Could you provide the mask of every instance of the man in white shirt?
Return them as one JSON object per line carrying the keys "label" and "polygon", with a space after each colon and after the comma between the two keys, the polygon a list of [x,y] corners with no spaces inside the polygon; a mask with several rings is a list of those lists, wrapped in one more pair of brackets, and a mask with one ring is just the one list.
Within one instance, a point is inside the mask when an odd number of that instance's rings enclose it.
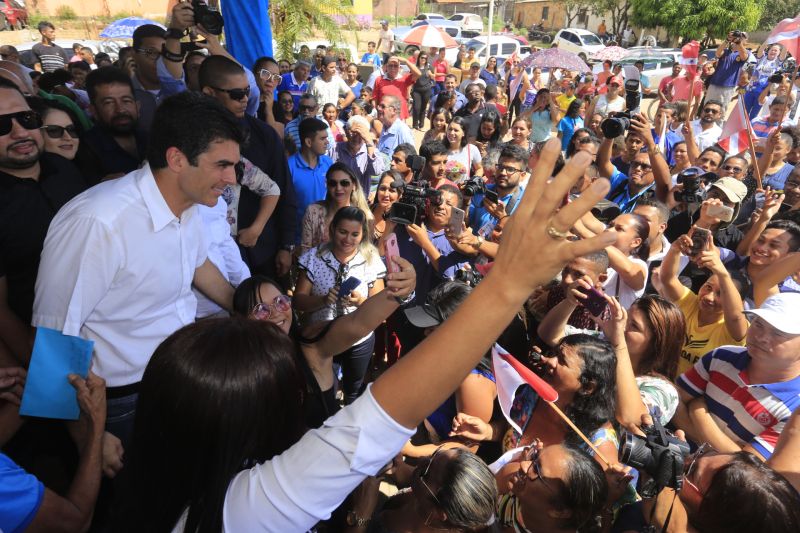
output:
{"label": "man in white shirt", "polygon": [[192,292],[192,283],[218,305],[231,309],[233,289],[207,257],[207,243],[196,203],[215,207],[226,185],[236,183],[234,166],[240,159],[241,130],[235,118],[214,100],[196,93],[186,92],[167,98],[157,110],[147,156],[149,163],[121,178],[99,184],[73,199],[59,211],[48,231],[40,263],[32,320],[33,326],[50,328],[94,341],[93,371],[108,382],[108,431],[127,443],[132,428],[139,382],[154,351],[170,334],[195,320],[197,301]]}
{"label": "man in white shirt", "polygon": [[351,89],[343,79],[336,73],[336,58],[333,56],[326,56],[323,60],[321,74],[309,83],[309,92],[315,96],[320,107],[324,107],[328,103],[335,105],[338,111],[350,105],[355,98],[355,96]]}
{"label": "man in white shirt", "polygon": [[692,121],[692,126],[695,140],[700,151],[702,151],[716,143],[719,139],[722,133],[722,129],[716,122],[722,118],[722,103],[717,100],[707,100],[703,106],[700,119]]}
{"label": "man in white shirt", "polygon": [[389,24],[387,20],[381,20],[381,29],[379,33],[379,40],[377,45],[380,52],[382,53],[383,63],[387,63],[389,58],[392,54],[393,50],[392,49],[395,37],[393,32],[389,28]]}

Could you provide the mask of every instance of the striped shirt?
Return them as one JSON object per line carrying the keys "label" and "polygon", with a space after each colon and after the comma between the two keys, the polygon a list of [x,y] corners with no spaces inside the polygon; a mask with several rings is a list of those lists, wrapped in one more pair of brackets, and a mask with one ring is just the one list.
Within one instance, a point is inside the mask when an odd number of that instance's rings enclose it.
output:
{"label": "striped shirt", "polygon": [[749,444],[765,458],[770,458],[782,430],[794,410],[800,407],[800,375],[789,381],[766,384],[750,384],[747,369],[750,357],[745,347],[723,346],[705,355],[689,370],[677,379],[678,386],[694,397],[704,396],[710,414],[726,435],[741,445]]}
{"label": "striped shirt", "polygon": [[780,122],[770,122],[767,117],[763,119],[754,120],[751,125],[754,133],[759,138],[764,138],[768,137],[771,132],[776,128],[780,126]]}

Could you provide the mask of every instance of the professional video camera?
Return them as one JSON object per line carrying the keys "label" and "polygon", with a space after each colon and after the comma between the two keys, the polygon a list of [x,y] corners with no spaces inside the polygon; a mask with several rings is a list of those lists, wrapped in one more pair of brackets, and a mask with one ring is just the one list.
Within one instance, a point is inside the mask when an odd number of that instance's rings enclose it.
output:
{"label": "professional video camera", "polygon": [[768,83],[774,83],[779,84],[784,81],[784,77],[789,78],[794,74],[796,63],[794,58],[787,58],[783,63],[780,69],[776,70],[768,79]]}
{"label": "professional video camera", "polygon": [[619,451],[619,459],[622,463],[649,474],[658,489],[668,487],[679,491],[682,487],[684,460],[690,453],[689,445],[666,430],[655,418],[654,425],[641,427],[646,436],[644,437],[628,432],[624,432]]}
{"label": "professional video camera", "polygon": [[705,200],[707,185],[716,181],[719,177],[716,173],[710,172],[706,172],[702,169],[698,167],[689,167],[677,175],[677,183],[683,185],[682,191],[674,191],[674,199],[679,202],[684,202],[689,205],[699,205]]}
{"label": "professional video camera", "polygon": [[621,112],[612,112],[601,124],[601,130],[606,138],[616,138],[623,134],[629,129],[632,116],[640,113],[640,107],[641,95],[639,91],[640,80],[628,79],[624,85],[625,90],[626,108],[629,111]]}
{"label": "professional video camera", "polygon": [[415,224],[420,225],[424,220],[428,202],[435,206],[442,203],[441,192],[429,186],[429,182],[419,178],[420,173],[424,167],[426,162],[425,157],[410,154],[406,159],[406,165],[413,170],[413,177],[411,182],[407,184],[403,182],[392,184],[401,191],[401,198],[392,205],[388,214],[388,220],[403,225]]}
{"label": "professional video camera", "polygon": [[741,42],[741,39],[745,39],[749,36],[746,32],[739,30],[734,30],[730,32],[730,36],[734,43],[735,42]]}
{"label": "professional video camera", "polygon": [[214,35],[222,35],[224,22],[222,16],[219,11],[210,8],[206,3],[199,0],[192,0],[192,5],[194,12],[195,24],[202,25],[205,30]]}

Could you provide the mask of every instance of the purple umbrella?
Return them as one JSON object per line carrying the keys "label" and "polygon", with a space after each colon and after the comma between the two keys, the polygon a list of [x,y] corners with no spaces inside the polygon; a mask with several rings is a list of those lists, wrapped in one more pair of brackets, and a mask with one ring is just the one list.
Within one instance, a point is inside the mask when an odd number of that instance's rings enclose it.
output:
{"label": "purple umbrella", "polygon": [[577,71],[581,73],[591,72],[589,67],[578,55],[559,48],[546,48],[533,53],[523,59],[520,65],[523,68],[533,67],[546,68],[560,68],[572,71]]}

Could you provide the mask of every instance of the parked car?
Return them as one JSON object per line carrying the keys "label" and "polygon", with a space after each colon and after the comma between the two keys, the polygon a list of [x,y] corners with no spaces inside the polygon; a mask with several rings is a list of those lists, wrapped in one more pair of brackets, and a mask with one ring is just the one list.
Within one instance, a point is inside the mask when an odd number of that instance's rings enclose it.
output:
{"label": "parked car", "polygon": [[531,48],[527,46],[523,46],[517,38],[495,35],[491,39],[491,43],[487,51],[487,36],[481,36],[466,42],[466,48],[475,47],[476,51],[476,55],[480,60],[483,65],[490,56],[496,56],[499,67],[514,53],[521,57],[526,56],[531,53]]}
{"label": "parked car", "polygon": [[479,32],[484,32],[484,24],[482,19],[479,15],[471,13],[456,13],[447,18],[448,20],[456,22],[460,24],[462,30],[471,30]]}
{"label": "parked car", "polygon": [[553,43],[557,44],[559,48],[572,52],[578,55],[585,61],[605,47],[599,38],[593,33],[584,29],[574,28],[567,28],[559,31],[554,38]]}
{"label": "parked car", "polygon": [[0,31],[15,29],[22,29],[28,25],[28,13],[25,7],[16,0],[0,0]]}

